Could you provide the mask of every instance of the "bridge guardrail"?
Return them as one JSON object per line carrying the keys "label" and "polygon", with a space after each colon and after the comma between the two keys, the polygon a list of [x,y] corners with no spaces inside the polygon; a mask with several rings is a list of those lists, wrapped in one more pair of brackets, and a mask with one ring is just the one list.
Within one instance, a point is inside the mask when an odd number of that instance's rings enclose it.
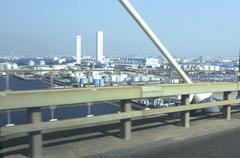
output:
{"label": "bridge guardrail", "polygon": [[[177,84],[164,85],[158,84],[154,85],[134,86],[113,87],[99,88],[85,88],[63,89],[38,90],[30,91],[19,91],[15,92],[7,91],[0,92],[0,111],[18,109],[28,109],[29,123],[10,127],[0,127],[0,137],[5,137],[12,135],[25,133],[29,133],[29,138],[32,142],[30,144],[30,150],[33,155],[41,154],[42,142],[42,132],[54,129],[58,129],[72,127],[85,127],[97,125],[100,123],[105,123],[113,121],[120,121],[120,134],[122,138],[127,139],[131,138],[131,119],[136,118],[145,118],[143,117],[169,113],[178,112],[182,112],[181,122],[182,121],[182,126],[189,127],[190,123],[190,111],[193,110],[206,108],[216,106],[223,106],[223,114],[226,119],[231,119],[231,105],[240,104],[240,99],[236,99],[230,100],[229,97],[231,91],[240,91],[240,83],[232,83],[219,82],[215,83]],[[78,118],[65,120],[61,120],[53,122],[41,122],[41,107],[49,106],[53,105],[58,106],[72,104],[107,101],[114,101],[119,99],[121,102],[120,109],[121,107],[121,113],[103,115],[85,118]],[[182,94],[181,106],[172,107],[146,110],[134,111],[131,110],[131,106],[130,99],[153,97],[174,96]],[[217,92],[224,92],[224,97],[222,101],[194,104],[189,104],[189,94],[210,93],[215,93]]]}

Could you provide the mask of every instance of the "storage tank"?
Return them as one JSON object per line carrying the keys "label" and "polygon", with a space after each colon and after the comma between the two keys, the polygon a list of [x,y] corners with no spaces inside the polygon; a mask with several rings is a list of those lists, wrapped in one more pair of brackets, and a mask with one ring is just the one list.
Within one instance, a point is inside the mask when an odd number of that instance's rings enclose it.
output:
{"label": "storage tank", "polygon": [[139,76],[134,76],[133,81],[135,82],[139,82],[140,80]]}
{"label": "storage tank", "polygon": [[99,87],[104,87],[104,79],[100,79],[99,82]]}
{"label": "storage tank", "polygon": [[99,79],[93,79],[93,83],[95,86],[96,87],[100,86],[99,85]]}
{"label": "storage tank", "polygon": [[83,88],[84,80],[82,77],[79,82],[81,88],[82,86]]}
{"label": "storage tank", "polygon": [[88,82],[91,83],[93,83],[93,78],[91,76],[89,79],[88,77]]}

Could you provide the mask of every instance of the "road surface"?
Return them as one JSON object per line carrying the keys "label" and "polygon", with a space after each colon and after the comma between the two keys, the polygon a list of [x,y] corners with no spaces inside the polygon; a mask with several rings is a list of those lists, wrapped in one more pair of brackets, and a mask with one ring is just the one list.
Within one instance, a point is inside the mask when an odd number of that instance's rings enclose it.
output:
{"label": "road surface", "polygon": [[121,158],[236,158],[240,157],[240,128],[236,129],[225,132],[214,134],[209,135],[191,139],[184,141],[166,145],[164,146],[160,146],[154,145],[151,147],[142,148],[140,151],[134,152],[125,153]]}

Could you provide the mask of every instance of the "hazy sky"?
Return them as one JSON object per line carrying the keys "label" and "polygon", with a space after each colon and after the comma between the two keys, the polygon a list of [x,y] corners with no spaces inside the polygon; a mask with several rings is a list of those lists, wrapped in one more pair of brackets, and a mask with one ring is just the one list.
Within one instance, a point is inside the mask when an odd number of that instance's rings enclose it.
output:
{"label": "hazy sky", "polygon": [[[120,4],[118,0],[0,0],[0,55],[10,55],[12,51],[16,54],[40,55],[55,54],[75,55],[75,36],[79,34],[83,36],[84,43],[84,49],[87,55],[94,55],[96,42],[95,37],[97,29],[104,31],[104,51],[106,56],[140,55],[143,56],[156,56],[160,54],[153,44],[149,40]],[[156,33],[174,56],[193,56],[206,55],[211,56],[230,55],[228,56],[238,55],[238,50],[240,42],[240,0],[130,0],[130,1]]]}

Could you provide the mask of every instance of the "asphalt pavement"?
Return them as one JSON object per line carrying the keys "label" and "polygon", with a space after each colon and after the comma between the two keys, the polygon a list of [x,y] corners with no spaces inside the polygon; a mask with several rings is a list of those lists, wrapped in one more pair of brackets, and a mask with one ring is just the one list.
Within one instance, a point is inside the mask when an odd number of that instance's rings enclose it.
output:
{"label": "asphalt pavement", "polygon": [[202,136],[197,138],[194,138],[179,142],[175,143],[170,143],[172,144],[158,146],[157,144],[149,144],[148,146],[144,147],[134,153],[130,148],[128,152],[125,151],[124,155],[120,156],[115,155],[114,157],[113,155],[109,156],[109,157],[132,158],[239,158],[240,156],[240,128],[239,128],[231,130],[215,134],[211,134],[206,136]]}

